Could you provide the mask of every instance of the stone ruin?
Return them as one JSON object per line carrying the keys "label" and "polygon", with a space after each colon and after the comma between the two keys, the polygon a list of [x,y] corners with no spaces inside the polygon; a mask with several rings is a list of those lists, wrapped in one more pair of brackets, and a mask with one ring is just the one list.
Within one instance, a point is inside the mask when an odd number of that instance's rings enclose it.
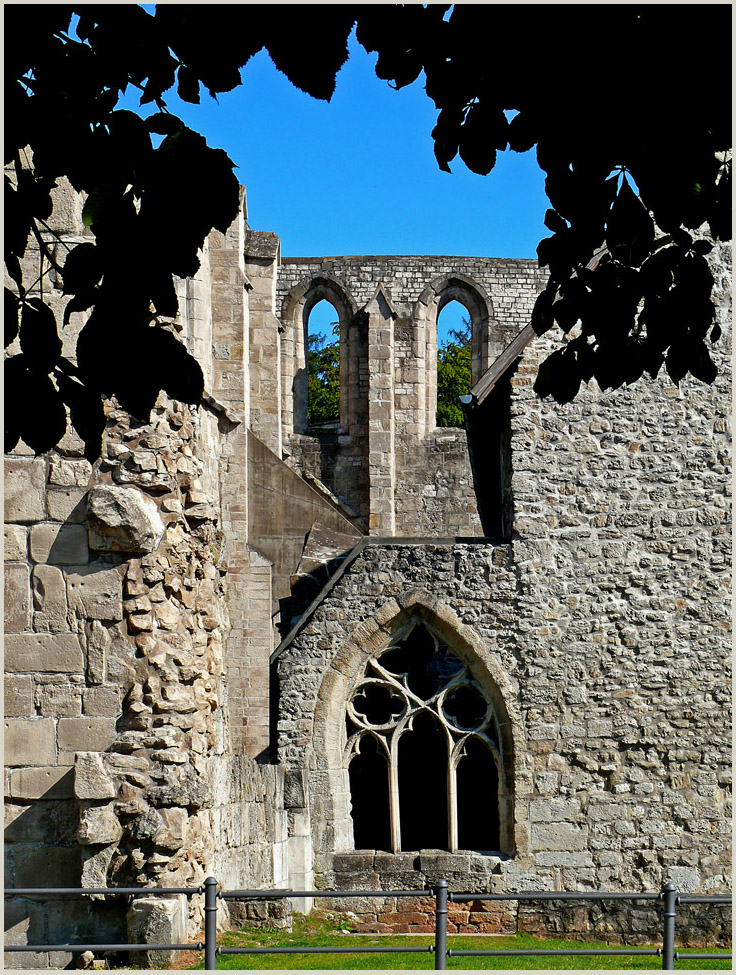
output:
{"label": "stone ruin", "polygon": [[[205,370],[206,394],[197,406],[161,398],[145,424],[108,401],[102,459],[90,465],[74,433],[40,458],[22,444],[5,459],[5,708],[6,886],[198,885],[211,874],[226,888],[422,888],[440,878],[463,890],[657,890],[670,879],[683,891],[720,892],[730,886],[730,246],[715,247],[718,378],[713,385],[659,378],[603,394],[591,383],[566,407],[538,399],[532,389],[538,366],[559,338],[534,337],[527,323],[545,276],[534,261],[448,257],[282,258],[276,235],[250,230],[244,208],[228,232],[209,235],[197,278],[178,281],[180,317],[160,324],[176,333]],[[202,897],[136,900],[127,912],[118,900],[6,900],[6,935],[11,944],[187,938],[202,929]],[[559,932],[627,941],[657,929],[651,910],[508,903],[454,905],[449,930]],[[437,316],[453,298],[464,304],[471,322],[474,395],[464,429],[436,428]],[[313,305],[326,297],[339,318],[340,422],[310,428],[307,418],[307,321]],[[426,931],[431,904],[388,897],[352,904],[335,900],[361,931]],[[60,190],[53,228],[68,245],[87,239],[79,202],[68,189]],[[693,910],[681,936],[694,943],[728,937],[723,911]],[[224,906],[220,922],[284,923],[284,902]],[[6,956],[13,967],[68,964],[71,954]],[[71,315],[63,352],[72,356],[83,315]],[[47,298],[59,313],[67,300],[53,277]]]}

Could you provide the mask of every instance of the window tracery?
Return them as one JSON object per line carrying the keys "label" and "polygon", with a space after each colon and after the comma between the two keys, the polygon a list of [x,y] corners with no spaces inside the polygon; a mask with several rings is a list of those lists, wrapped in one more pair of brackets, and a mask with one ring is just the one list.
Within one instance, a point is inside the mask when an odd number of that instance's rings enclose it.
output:
{"label": "window tracery", "polygon": [[463,662],[422,623],[415,623],[411,629],[370,661],[347,702],[346,722],[348,738],[346,749],[351,793],[355,848],[386,849],[392,852],[423,849],[467,850],[488,853],[500,850],[499,779],[504,765],[498,719],[489,695]]}

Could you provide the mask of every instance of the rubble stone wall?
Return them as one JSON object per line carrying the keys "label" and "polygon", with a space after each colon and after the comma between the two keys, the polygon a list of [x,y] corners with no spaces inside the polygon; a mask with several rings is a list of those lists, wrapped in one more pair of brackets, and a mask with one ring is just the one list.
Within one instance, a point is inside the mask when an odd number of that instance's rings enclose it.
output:
{"label": "rubble stone wall", "polygon": [[[5,714],[6,886],[196,885],[217,868],[233,886],[275,886],[285,883],[286,824],[280,770],[255,763],[246,755],[244,726],[227,712],[230,689],[235,709],[251,675],[241,663],[256,656],[266,665],[250,714],[249,747],[262,750],[268,727],[267,661],[272,645],[269,612],[266,643],[255,647],[242,637],[260,587],[270,608],[270,573],[250,579],[254,557],[247,547],[247,398],[246,393],[247,303],[242,266],[244,217],[225,235],[212,235],[204,249],[199,277],[178,283],[181,316],[167,323],[197,356],[205,372],[206,400],[197,408],[160,396],[146,424],[107,402],[102,458],[93,465],[83,458],[83,443],[70,431],[56,450],[37,458],[22,442],[5,461]],[[126,912],[118,905],[65,904],[63,911],[47,911],[45,903],[16,898],[9,903],[10,943],[126,938]],[[70,956],[20,954],[5,960],[18,967],[42,967],[68,961]],[[202,924],[201,897],[188,904],[188,932],[195,934]],[[73,193],[61,191],[61,209],[73,218],[79,203]],[[64,352],[72,356],[80,323],[73,317]],[[231,597],[244,575],[250,581],[244,602]],[[134,931],[146,928],[138,907],[128,920]],[[50,295],[60,310],[65,300],[59,292]]]}
{"label": "rubble stone wall", "polygon": [[[714,299],[723,336],[714,350],[720,374],[712,387],[688,379],[675,386],[663,377],[602,394],[593,383],[566,407],[539,401],[531,388],[538,364],[551,348],[551,338],[530,344],[512,378],[511,413],[514,528],[511,545],[385,542],[365,546],[278,658],[280,686],[279,757],[286,767],[307,769],[317,883],[353,887],[422,887],[441,876],[466,889],[657,889],[669,879],[682,891],[715,891],[728,887],[731,867],[730,616],[730,248],[722,246],[713,255],[717,281]],[[510,714],[518,720],[512,764],[514,849],[497,857],[417,851],[398,854],[353,850],[343,724],[338,718],[369,654],[388,644],[397,624],[413,615],[435,627],[459,654],[486,665],[485,679],[502,688]],[[539,932],[564,930],[624,937],[625,917],[616,911],[557,911],[545,906],[507,907],[489,919],[479,907],[457,921],[460,930],[505,930],[508,923]],[[681,932],[693,941],[728,935],[722,913],[696,910]],[[398,916],[404,908],[366,904],[366,922],[381,931],[427,921]],[[653,915],[637,914],[638,931],[650,929]]]}

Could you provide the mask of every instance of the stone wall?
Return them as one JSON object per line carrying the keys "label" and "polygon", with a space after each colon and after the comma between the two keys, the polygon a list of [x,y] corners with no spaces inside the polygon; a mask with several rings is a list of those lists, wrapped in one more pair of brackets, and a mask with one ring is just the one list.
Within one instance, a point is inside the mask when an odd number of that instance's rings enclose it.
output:
{"label": "stone wall", "polygon": [[[204,369],[206,394],[196,407],[161,396],[145,424],[108,402],[102,459],[90,465],[73,433],[42,458],[22,444],[5,461],[5,709],[6,883],[196,885],[210,872],[227,886],[423,886],[437,879],[488,890],[656,889],[669,877],[683,890],[722,890],[730,877],[729,603],[730,589],[729,421],[730,248],[716,249],[719,378],[711,388],[687,379],[676,388],[661,378],[603,395],[592,385],[565,408],[538,401],[531,385],[552,338],[534,340],[508,377],[510,399],[498,428],[509,441],[502,498],[509,530],[483,539],[465,431],[434,428],[435,321],[444,301],[459,296],[471,314],[476,375],[526,323],[543,278],[533,262],[433,257],[281,259],[276,235],[249,232],[244,211],[227,233],[210,235],[197,279],[178,282],[180,317],[163,322],[196,354]],[[499,705],[505,798],[501,848],[495,854],[425,850],[393,852],[354,850],[345,741],[345,703],[368,660],[417,619],[449,645]],[[336,429],[316,431],[301,426],[305,318],[311,301],[333,299],[341,321],[343,405]],[[57,911],[21,897],[8,902],[11,941],[127,936],[121,910],[97,902]],[[625,936],[622,914],[476,905],[451,916],[458,930],[552,930]],[[399,907],[389,899],[350,906],[362,926],[419,930],[426,922],[426,903]],[[144,933],[164,923],[193,935],[202,923],[201,898],[162,912],[137,907],[128,918],[130,932]],[[306,580],[294,619],[327,579],[321,594],[274,656],[276,604]],[[86,239],[77,198],[61,191],[53,225],[69,245]],[[718,920],[706,913],[689,928],[692,938],[718,935]],[[60,317],[66,299],[52,274],[46,294]],[[71,356],[84,316],[73,316],[63,344]],[[33,967],[70,960],[19,955],[10,964]],[[236,918],[283,921],[272,905],[257,917],[236,905]],[[278,766],[271,765],[270,718],[278,719]],[[635,918],[640,933],[652,927],[644,911]],[[482,425],[472,449],[484,450]]]}
{"label": "stone wall", "polygon": [[[723,336],[715,350],[720,375],[711,387],[689,379],[676,387],[663,377],[603,394],[592,384],[566,407],[539,401],[531,388],[539,362],[551,347],[551,339],[532,341],[511,379],[512,542],[510,546],[417,540],[364,546],[278,657],[280,687],[279,758],[287,767],[306,769],[317,884],[419,887],[441,876],[467,889],[658,889],[668,879],[685,891],[710,892],[728,887],[731,867],[730,618],[730,246],[714,251],[717,282],[714,298]],[[493,857],[420,851],[393,854],[353,850],[344,724],[345,703],[370,654],[388,645],[393,632],[409,618],[422,619],[503,695],[514,728],[513,753],[505,756],[513,783],[513,848]],[[625,919],[620,913],[505,907],[499,917],[466,916],[459,930],[493,930],[516,924],[529,930],[624,936]],[[426,922],[397,916],[398,907],[366,904],[364,920],[381,930]],[[698,913],[683,934],[695,941],[726,933],[721,914]],[[652,917],[645,911],[636,916],[635,931],[652,930]]]}
{"label": "stone wall", "polygon": [[[473,375],[476,380],[522,327],[528,323],[535,297],[544,286],[545,276],[532,261],[454,257],[390,257],[283,258],[279,267],[275,299],[281,334],[281,409],[283,442],[297,470],[317,476],[374,535],[482,536],[464,430],[436,429],[437,316],[446,302],[455,298],[466,306],[472,327]],[[341,415],[338,430],[308,430],[296,420],[306,396],[306,329],[310,309],[320,297],[332,302],[340,321]]]}
{"label": "stone wall", "polygon": [[[202,253],[202,270],[196,279],[178,282],[180,317],[165,323],[196,353],[205,373],[206,396],[198,408],[160,396],[146,424],[107,402],[102,458],[93,465],[83,458],[83,443],[70,431],[55,451],[37,459],[23,443],[5,461],[6,704],[5,708],[6,886],[196,885],[216,869],[231,886],[275,886],[285,883],[286,824],[280,771],[246,758],[268,746],[268,655],[270,651],[270,569],[259,577],[247,541],[247,295],[243,267],[244,214],[226,235],[213,234]],[[124,907],[77,902],[53,911],[25,898],[9,902],[11,942],[105,939],[118,942],[156,930],[159,940],[180,940],[202,928],[201,896],[184,905],[138,904],[126,920]],[[260,592],[266,597],[267,643],[246,639]],[[265,664],[248,701],[248,747],[238,711],[241,692],[259,676],[243,662]],[[18,967],[56,965],[70,957],[21,955],[8,959]],[[79,200],[62,188],[58,210],[75,216]],[[64,351],[72,357],[80,324],[73,316]],[[49,299],[61,307],[65,299],[53,291]]]}

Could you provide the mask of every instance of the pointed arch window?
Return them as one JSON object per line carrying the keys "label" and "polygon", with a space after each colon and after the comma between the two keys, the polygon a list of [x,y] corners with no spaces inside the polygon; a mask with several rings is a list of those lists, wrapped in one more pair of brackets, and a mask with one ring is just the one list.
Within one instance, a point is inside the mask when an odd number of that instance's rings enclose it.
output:
{"label": "pointed arch window", "polygon": [[425,849],[466,850],[494,854],[502,848],[501,816],[503,783],[503,750],[498,717],[491,698],[459,657],[421,622],[415,622],[403,636],[370,661],[348,700],[346,720],[348,736],[346,751],[350,783],[355,849],[384,849],[393,852]]}

